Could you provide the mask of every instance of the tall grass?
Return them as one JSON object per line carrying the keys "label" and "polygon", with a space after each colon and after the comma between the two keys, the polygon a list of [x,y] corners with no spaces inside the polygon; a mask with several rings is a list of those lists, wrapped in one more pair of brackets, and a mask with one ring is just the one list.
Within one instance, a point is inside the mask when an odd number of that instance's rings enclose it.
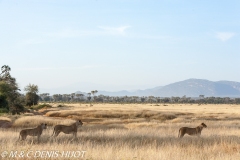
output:
{"label": "tall grass", "polygon": [[[203,108],[197,111],[188,106],[182,106],[181,109],[176,109],[172,113],[168,108],[156,109],[156,106],[148,107],[151,113],[156,110],[157,115],[172,115],[177,118],[171,119],[167,119],[163,121],[156,119],[150,119],[142,117],[132,116],[132,113],[142,113],[146,109],[141,105],[139,108],[143,107],[141,110],[131,109],[122,110],[121,114],[126,114],[131,111],[128,118],[108,118],[104,117],[98,122],[92,120],[86,121],[82,127],[78,129],[78,138],[71,142],[72,136],[61,133],[57,138],[49,138],[52,133],[54,125],[63,123],[70,124],[73,120],[61,118],[34,116],[21,117],[14,122],[14,128],[10,129],[4,129],[0,130],[0,143],[3,144],[0,151],[25,150],[41,151],[46,150],[51,151],[55,150],[62,151],[72,151],[81,150],[86,151],[84,158],[79,159],[98,160],[138,160],[159,159],[167,160],[171,159],[176,160],[183,159],[190,160],[194,159],[198,160],[209,159],[217,160],[222,159],[240,159],[240,135],[239,120],[231,117],[237,117],[239,112],[238,106],[231,112],[224,112],[225,108],[221,106],[215,113]],[[48,123],[49,127],[43,131],[39,145],[35,136],[33,145],[31,142],[32,138],[28,137],[26,141],[21,142],[17,142],[21,128],[33,126],[41,122]],[[201,137],[192,137],[187,135],[180,139],[177,138],[179,128],[184,126],[195,127],[202,122],[206,123],[208,127],[203,129]],[[101,108],[72,108],[76,110],[89,110],[87,117],[92,119],[96,118],[94,112]],[[105,107],[104,109],[106,113],[120,114],[121,110],[111,106]],[[181,112],[186,108],[188,115]],[[208,120],[201,118],[205,116],[209,118]],[[44,158],[47,159],[55,159],[53,158]],[[191,117],[191,121],[187,120]],[[221,112],[223,114],[217,114]],[[61,159],[67,159],[66,157]]]}

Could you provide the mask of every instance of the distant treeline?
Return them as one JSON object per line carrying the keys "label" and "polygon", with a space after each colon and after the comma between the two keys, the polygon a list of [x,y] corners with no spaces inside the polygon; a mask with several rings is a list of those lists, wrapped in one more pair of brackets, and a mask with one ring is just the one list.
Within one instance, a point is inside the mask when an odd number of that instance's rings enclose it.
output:
{"label": "distant treeline", "polygon": [[199,97],[192,98],[190,97],[185,96],[181,97],[163,97],[145,96],[141,97],[137,96],[110,96],[100,95],[96,96],[93,94],[89,93],[88,95],[71,93],[73,94],[55,94],[51,96],[47,93],[46,93],[38,95],[40,96],[40,101],[45,102],[78,102],[89,103],[87,102],[94,103],[145,103],[186,103],[207,104],[240,104],[240,98],[220,97],[204,97],[204,95],[199,95]]}
{"label": "distant treeline", "polygon": [[186,96],[180,97],[159,97],[149,96],[145,97],[131,96],[126,96],[118,97],[114,96],[96,95],[98,91],[94,90],[86,94],[73,93],[71,94],[55,94],[51,96],[49,93],[38,94],[38,86],[33,84],[29,84],[24,88],[25,94],[21,94],[17,83],[16,78],[12,77],[10,73],[11,69],[8,65],[2,65],[0,73],[0,115],[5,113],[18,114],[22,113],[27,111],[40,102],[38,101],[45,102],[55,102],[90,103],[146,103],[182,103],[215,104],[240,104],[240,98],[220,97],[204,97],[204,95],[200,95],[196,98],[191,98]]}

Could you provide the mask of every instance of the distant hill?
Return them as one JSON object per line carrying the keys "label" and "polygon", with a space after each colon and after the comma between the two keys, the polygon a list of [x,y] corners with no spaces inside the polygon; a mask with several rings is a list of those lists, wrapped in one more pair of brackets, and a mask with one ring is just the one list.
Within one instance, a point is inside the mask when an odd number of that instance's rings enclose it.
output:
{"label": "distant hill", "polygon": [[214,96],[215,97],[240,97],[240,84],[239,82],[227,81],[219,81],[215,82],[207,80],[201,79],[190,79],[186,80],[174,83],[164,86],[143,90],[138,90],[133,92],[125,91],[127,90],[115,92],[100,91],[99,90],[98,95],[100,94],[112,96],[152,96],[168,97],[175,96],[181,97],[185,95],[188,97],[198,97],[199,95],[203,95],[206,97]]}

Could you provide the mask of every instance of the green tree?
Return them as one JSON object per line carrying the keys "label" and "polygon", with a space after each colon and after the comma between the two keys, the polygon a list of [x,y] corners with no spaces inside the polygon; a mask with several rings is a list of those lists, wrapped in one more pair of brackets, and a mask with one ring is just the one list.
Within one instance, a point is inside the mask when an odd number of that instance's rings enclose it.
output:
{"label": "green tree", "polygon": [[80,94],[80,100],[82,100],[84,96],[84,94]]}
{"label": "green tree", "polygon": [[64,102],[68,102],[70,99],[69,95],[68,94],[64,94],[62,95],[62,99]]}
{"label": "green tree", "polygon": [[150,104],[151,103],[153,102],[154,96],[148,96],[148,100]]}
{"label": "green tree", "polygon": [[[12,77],[10,73],[11,69],[9,66],[5,65],[4,64],[1,68],[0,79],[0,89],[1,101],[2,107],[6,107],[12,114],[20,114],[20,112],[24,111],[24,105],[23,107],[24,101],[23,96],[19,93],[20,89],[19,90],[18,86],[16,82],[16,79]],[[7,105],[6,103],[7,101]]]}
{"label": "green tree", "polygon": [[0,108],[4,108],[8,110],[9,110],[9,108],[7,98],[10,97],[10,92],[11,94],[12,88],[11,89],[10,85],[3,81],[0,81]]}
{"label": "green tree", "polygon": [[39,95],[41,99],[41,101],[50,101],[50,96],[49,95],[51,94],[47,93],[43,93]]}
{"label": "green tree", "polygon": [[24,91],[33,93],[37,94],[38,92],[38,86],[33,84],[30,84],[24,88]]}
{"label": "green tree", "polygon": [[39,98],[38,94],[37,96],[38,90],[38,86],[33,84],[30,84],[24,88],[25,89],[23,90],[27,92],[25,98],[27,107],[28,106],[30,106],[38,104]]}
{"label": "green tree", "polygon": [[144,96],[142,97],[141,98],[141,102],[144,103],[146,98]]}
{"label": "green tree", "polygon": [[74,101],[75,95],[75,93],[71,93],[71,101]]}
{"label": "green tree", "polygon": [[64,100],[63,95],[59,94],[55,94],[54,93],[53,98],[55,102]]}
{"label": "green tree", "polygon": [[78,99],[78,101],[81,101],[83,96],[85,95],[81,94],[76,94],[76,96]]}
{"label": "green tree", "polygon": [[92,96],[93,94],[94,101],[95,101],[97,97],[94,95],[99,91],[96,90],[92,90],[94,91],[91,91]]}
{"label": "green tree", "polygon": [[87,99],[90,101],[91,99],[91,93],[87,93],[88,95]]}

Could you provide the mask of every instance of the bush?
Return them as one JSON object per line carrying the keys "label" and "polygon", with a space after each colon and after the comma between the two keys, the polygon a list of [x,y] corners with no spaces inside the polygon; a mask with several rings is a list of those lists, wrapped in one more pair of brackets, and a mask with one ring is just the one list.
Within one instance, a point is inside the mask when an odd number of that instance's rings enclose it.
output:
{"label": "bush", "polygon": [[10,109],[9,109],[13,116],[14,115],[16,114],[21,115],[19,114],[25,112],[25,108],[24,107],[21,103],[17,102],[19,103],[15,103],[10,106]]}
{"label": "bush", "polygon": [[59,107],[65,107],[67,106],[61,105],[56,106]]}
{"label": "bush", "polygon": [[0,113],[8,113],[9,112],[7,108],[0,108]]}
{"label": "bush", "polygon": [[27,106],[30,107],[30,106],[38,104],[39,98],[39,96],[38,95],[34,93],[28,92],[25,97],[25,101]]}
{"label": "bush", "polygon": [[42,105],[37,105],[32,107],[32,109],[38,110],[44,108],[52,108],[52,106],[48,104],[40,104]]}

